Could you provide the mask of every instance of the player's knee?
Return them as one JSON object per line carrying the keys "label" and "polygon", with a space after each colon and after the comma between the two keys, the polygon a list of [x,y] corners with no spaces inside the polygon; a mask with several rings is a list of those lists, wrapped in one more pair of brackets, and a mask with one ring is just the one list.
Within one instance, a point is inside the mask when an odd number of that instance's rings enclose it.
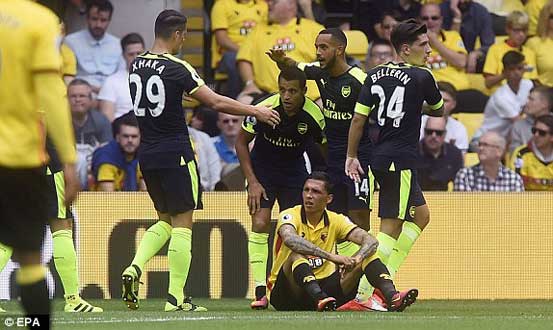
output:
{"label": "player's knee", "polygon": [[255,216],[255,214],[252,218],[252,230],[253,232],[262,233],[269,233],[270,231],[270,219],[266,218],[267,217]]}
{"label": "player's knee", "polygon": [[425,206],[417,208],[415,215],[415,224],[422,230],[424,230],[427,225],[429,224],[430,220],[430,213],[427,207]]}

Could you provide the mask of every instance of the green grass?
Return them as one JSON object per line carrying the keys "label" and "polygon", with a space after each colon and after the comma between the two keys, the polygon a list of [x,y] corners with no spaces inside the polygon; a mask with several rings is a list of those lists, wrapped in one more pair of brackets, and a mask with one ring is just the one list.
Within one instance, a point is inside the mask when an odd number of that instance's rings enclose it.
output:
{"label": "green grass", "polygon": [[[454,329],[476,329],[480,330],[497,329],[505,330],[510,329],[551,329],[553,322],[553,301],[508,301],[504,300],[494,301],[419,301],[404,313],[348,312],[319,313],[315,312],[277,312],[273,310],[261,311],[253,311],[249,309],[249,301],[242,299],[224,299],[218,300],[194,299],[195,302],[208,308],[210,312],[198,313],[188,313],[182,312],[168,313],[162,312],[164,301],[157,299],[143,300],[139,311],[129,311],[119,300],[103,300],[89,301],[104,308],[106,312],[94,314],[74,314],[59,312],[54,312],[53,321],[53,329],[102,329],[131,330],[154,329],[162,330],[183,329],[237,329],[241,330],[300,329],[306,330],[341,329],[415,330]],[[18,302],[5,302],[1,304],[4,309],[11,311],[19,310]],[[55,311],[63,311],[63,301],[57,300],[53,303]],[[6,316],[0,315],[0,322]]]}

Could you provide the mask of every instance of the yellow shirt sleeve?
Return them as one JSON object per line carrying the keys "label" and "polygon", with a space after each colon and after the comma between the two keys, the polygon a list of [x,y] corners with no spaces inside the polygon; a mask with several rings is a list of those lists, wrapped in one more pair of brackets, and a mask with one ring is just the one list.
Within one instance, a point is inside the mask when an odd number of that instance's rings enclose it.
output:
{"label": "yellow shirt sleeve", "polygon": [[229,24],[226,13],[227,10],[226,5],[226,1],[220,0],[215,2],[212,9],[211,14],[211,23],[212,27],[211,30],[214,31],[224,29],[228,29]]}
{"label": "yellow shirt sleeve", "polygon": [[337,235],[336,237],[340,240],[345,240],[347,236],[353,229],[357,227],[357,225],[352,222],[348,217],[343,215],[339,215],[336,220],[337,220]]}
{"label": "yellow shirt sleeve", "polygon": [[72,50],[64,43],[62,43],[60,50],[61,51],[62,63],[62,75],[65,76],[75,76],[77,71],[77,63],[76,58]]}
{"label": "yellow shirt sleeve", "polygon": [[295,208],[291,208],[280,212],[279,217],[277,224],[276,233],[278,233],[278,231],[282,225],[287,224],[293,225],[297,232],[301,225],[301,214],[295,210],[297,209]]}
{"label": "yellow shirt sleeve", "polygon": [[28,53],[32,56],[31,67],[32,71],[60,71],[61,66],[60,45],[61,36],[58,22],[56,16],[52,14],[53,15],[43,15],[43,21],[39,26],[37,23],[34,33],[34,40],[33,45],[35,46],[33,51]]}
{"label": "yellow shirt sleeve", "polygon": [[524,78],[532,80],[537,80],[538,78],[538,74],[539,74],[537,65],[536,54],[533,50],[526,46],[524,46],[522,52],[525,58],[526,67],[531,71],[527,71],[524,75]]}
{"label": "yellow shirt sleeve", "polygon": [[500,64],[500,62],[498,62],[498,58],[500,55],[501,49],[498,44],[493,44],[489,49],[488,51],[483,69],[483,73],[492,74],[492,75],[496,75],[501,73]]}
{"label": "yellow shirt sleeve", "polygon": [[447,35],[452,39],[447,41],[447,47],[459,53],[467,54],[467,51],[465,47],[462,39],[459,33],[458,33],[454,31],[448,31],[451,32]]}
{"label": "yellow shirt sleeve", "polygon": [[111,164],[101,164],[98,170],[98,174],[96,180],[98,182],[114,182],[116,179],[119,169],[115,166]]}

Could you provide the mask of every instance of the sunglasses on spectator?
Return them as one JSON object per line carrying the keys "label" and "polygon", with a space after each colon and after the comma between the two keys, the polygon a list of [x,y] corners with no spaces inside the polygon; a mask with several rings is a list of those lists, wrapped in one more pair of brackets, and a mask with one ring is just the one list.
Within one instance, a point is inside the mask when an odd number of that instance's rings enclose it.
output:
{"label": "sunglasses on spectator", "polygon": [[424,130],[424,131],[426,135],[430,135],[434,134],[439,137],[442,137],[445,133],[447,131],[443,130],[427,129]]}
{"label": "sunglasses on spectator", "polygon": [[534,127],[531,128],[532,135],[536,135],[537,134],[541,137],[543,137],[551,133],[548,131],[544,130]]}
{"label": "sunglasses on spectator", "polygon": [[480,141],[478,144],[478,147],[481,148],[486,147],[499,149],[500,147],[500,146]]}
{"label": "sunglasses on spectator", "polygon": [[233,123],[238,123],[239,121],[239,119],[225,119],[221,121],[225,124],[228,124],[232,122]]}
{"label": "sunglasses on spectator", "polygon": [[420,16],[421,20],[426,21],[431,20],[436,21],[442,18],[440,17],[442,16]]}

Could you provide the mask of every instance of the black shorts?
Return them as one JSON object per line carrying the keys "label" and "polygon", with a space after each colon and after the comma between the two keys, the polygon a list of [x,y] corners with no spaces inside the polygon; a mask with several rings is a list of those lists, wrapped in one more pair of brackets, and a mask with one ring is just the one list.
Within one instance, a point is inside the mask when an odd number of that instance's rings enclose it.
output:
{"label": "black shorts", "polygon": [[4,244],[19,250],[33,252],[41,250],[46,224],[48,219],[47,208],[48,188],[46,176],[44,167],[29,169],[11,169],[0,167],[0,241]]}
{"label": "black shorts", "polygon": [[155,209],[159,212],[163,213],[167,213],[172,216],[192,210],[202,208],[200,183],[198,173],[197,166],[195,161],[190,161],[185,165],[178,168],[166,168],[142,170],[143,177],[147,186],[147,190],[154,204]]}
{"label": "black shorts", "polygon": [[413,221],[416,207],[421,206],[426,204],[426,202],[416,176],[416,170],[407,169],[398,171],[377,170],[373,169],[373,174],[380,187],[379,200],[379,218],[389,218],[398,219],[406,221]]}
{"label": "black shorts", "polygon": [[328,171],[333,187],[333,201],[329,204],[328,209],[334,212],[347,215],[349,210],[372,210],[372,205],[371,201],[374,190],[374,178],[368,166],[364,167],[365,175],[360,182],[355,182],[346,175],[343,168],[329,168]]}
{"label": "black shorts", "polygon": [[[283,270],[281,268],[270,294],[270,303],[277,311],[313,311],[317,309],[317,302],[315,301],[305,292],[299,297],[295,296],[289,286],[289,283]],[[318,282],[322,289],[327,295],[336,299],[337,305],[338,307],[355,298],[357,291],[357,286],[351,292],[345,293],[342,290],[340,283],[340,273],[337,271],[330,276],[320,280]]]}
{"label": "black shorts", "polygon": [[302,188],[274,187],[267,186],[263,185],[267,195],[268,201],[261,197],[260,207],[272,209],[274,205],[275,201],[278,201],[280,211],[302,204]]}
{"label": "black shorts", "polygon": [[72,219],[73,217],[70,209],[65,206],[65,186],[64,175],[63,171],[61,171],[51,174],[48,172],[47,178],[48,190],[47,204],[48,210],[48,220],[59,219]]}

